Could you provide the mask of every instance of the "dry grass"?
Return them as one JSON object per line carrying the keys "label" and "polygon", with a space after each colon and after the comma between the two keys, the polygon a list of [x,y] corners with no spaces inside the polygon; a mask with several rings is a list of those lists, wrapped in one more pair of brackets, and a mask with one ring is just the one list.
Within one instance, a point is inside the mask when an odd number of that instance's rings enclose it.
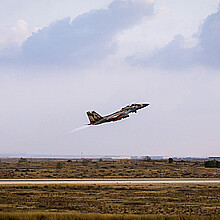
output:
{"label": "dry grass", "polygon": [[[165,184],[143,185],[70,185],[66,184],[44,185],[0,185],[0,219],[71,219],[219,219],[220,213],[220,184]],[[205,168],[203,162],[177,161],[171,164],[166,161],[161,160],[148,162],[141,160],[95,161],[89,160],[77,160],[70,162],[66,160],[60,161],[62,166],[57,167],[58,160],[43,161],[32,161],[19,163],[15,161],[6,161],[2,160],[0,164],[0,178],[5,179],[12,178],[16,179],[21,178],[220,178],[220,170],[217,168]]]}
{"label": "dry grass", "polygon": [[26,212],[19,213],[13,212],[15,213],[0,213],[0,219],[9,220],[62,220],[86,220],[84,219],[91,220],[99,220],[97,219],[104,220],[133,220],[131,219],[138,220],[201,220],[218,219],[218,216],[214,217],[214,216],[210,217],[194,216],[173,216],[151,215],[133,215],[125,214],[127,215],[110,214],[112,215],[106,214],[88,214],[66,213],[52,213],[38,212],[34,213]]}
{"label": "dry grass", "polygon": [[35,161],[25,162],[19,163],[15,161],[13,162],[6,162],[5,163],[3,159],[0,165],[0,179],[17,178],[220,178],[220,168],[205,168],[203,162],[195,162],[187,161],[183,162],[179,161],[175,161],[174,163],[170,164],[165,160],[157,160],[149,162],[142,160],[128,160],[108,161],[104,161],[80,160],[76,160],[69,163],[66,159],[60,162],[59,170],[57,167],[58,160],[44,161],[46,162],[39,161]]}
{"label": "dry grass", "polygon": [[213,184],[166,184],[144,185],[70,185],[66,184],[44,185],[4,185],[0,186],[0,212],[34,212],[38,211],[47,212],[68,212],[85,213],[116,214],[139,214],[164,215],[207,216],[220,216],[220,185],[212,183]]}

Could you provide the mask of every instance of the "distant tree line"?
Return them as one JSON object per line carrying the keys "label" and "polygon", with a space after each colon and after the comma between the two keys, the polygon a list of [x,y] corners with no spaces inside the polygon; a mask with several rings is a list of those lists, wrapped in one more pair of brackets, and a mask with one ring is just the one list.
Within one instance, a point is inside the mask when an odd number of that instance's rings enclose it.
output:
{"label": "distant tree line", "polygon": [[204,164],[205,167],[210,168],[220,168],[220,161],[212,160],[208,160],[210,161],[205,161]]}

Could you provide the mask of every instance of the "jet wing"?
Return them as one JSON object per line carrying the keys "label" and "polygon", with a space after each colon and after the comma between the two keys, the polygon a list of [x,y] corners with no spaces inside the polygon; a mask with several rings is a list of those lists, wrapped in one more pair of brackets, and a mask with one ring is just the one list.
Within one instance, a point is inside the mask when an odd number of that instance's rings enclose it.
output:
{"label": "jet wing", "polygon": [[106,116],[106,120],[109,121],[113,121],[120,120],[120,119],[129,117],[128,113],[130,112],[119,111],[117,112],[112,114],[108,116]]}
{"label": "jet wing", "polygon": [[109,120],[114,119],[121,115],[121,112],[117,112],[115,113],[114,113],[110,115],[106,116],[106,120]]}

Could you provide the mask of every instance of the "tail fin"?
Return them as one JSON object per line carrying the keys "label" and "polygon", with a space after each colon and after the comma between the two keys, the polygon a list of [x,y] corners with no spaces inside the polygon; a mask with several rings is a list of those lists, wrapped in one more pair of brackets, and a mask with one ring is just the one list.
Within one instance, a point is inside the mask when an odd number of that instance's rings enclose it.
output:
{"label": "tail fin", "polygon": [[94,111],[90,111],[92,112],[87,112],[88,117],[91,125],[92,124],[93,124],[97,121],[98,121],[103,118],[103,117],[99,115],[99,114]]}

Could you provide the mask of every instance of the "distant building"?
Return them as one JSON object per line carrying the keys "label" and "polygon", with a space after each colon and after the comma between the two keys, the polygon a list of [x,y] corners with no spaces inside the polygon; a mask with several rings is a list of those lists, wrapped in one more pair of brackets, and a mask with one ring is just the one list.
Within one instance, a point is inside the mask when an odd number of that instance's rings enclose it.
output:
{"label": "distant building", "polygon": [[151,159],[155,160],[159,160],[168,159],[170,157],[168,156],[150,156]]}
{"label": "distant building", "polygon": [[165,160],[169,160],[167,159],[171,158],[173,157],[165,156],[161,159]]}
{"label": "distant building", "polygon": [[145,157],[143,156],[131,156],[131,159],[135,159],[133,160],[138,159],[136,160],[140,159],[143,159]]}
{"label": "distant building", "polygon": [[156,160],[163,160],[163,159],[165,160],[170,158],[169,156],[112,156],[110,157],[109,158],[109,159],[113,159],[117,160],[124,159],[131,160],[129,159],[134,160],[142,160],[147,158],[148,157],[151,159]]}
{"label": "distant building", "polygon": [[148,156],[152,159],[155,160],[159,160],[163,158],[162,156]]}
{"label": "distant building", "polygon": [[119,160],[122,159],[131,159],[131,156],[117,156],[115,157],[111,157],[111,159]]}

